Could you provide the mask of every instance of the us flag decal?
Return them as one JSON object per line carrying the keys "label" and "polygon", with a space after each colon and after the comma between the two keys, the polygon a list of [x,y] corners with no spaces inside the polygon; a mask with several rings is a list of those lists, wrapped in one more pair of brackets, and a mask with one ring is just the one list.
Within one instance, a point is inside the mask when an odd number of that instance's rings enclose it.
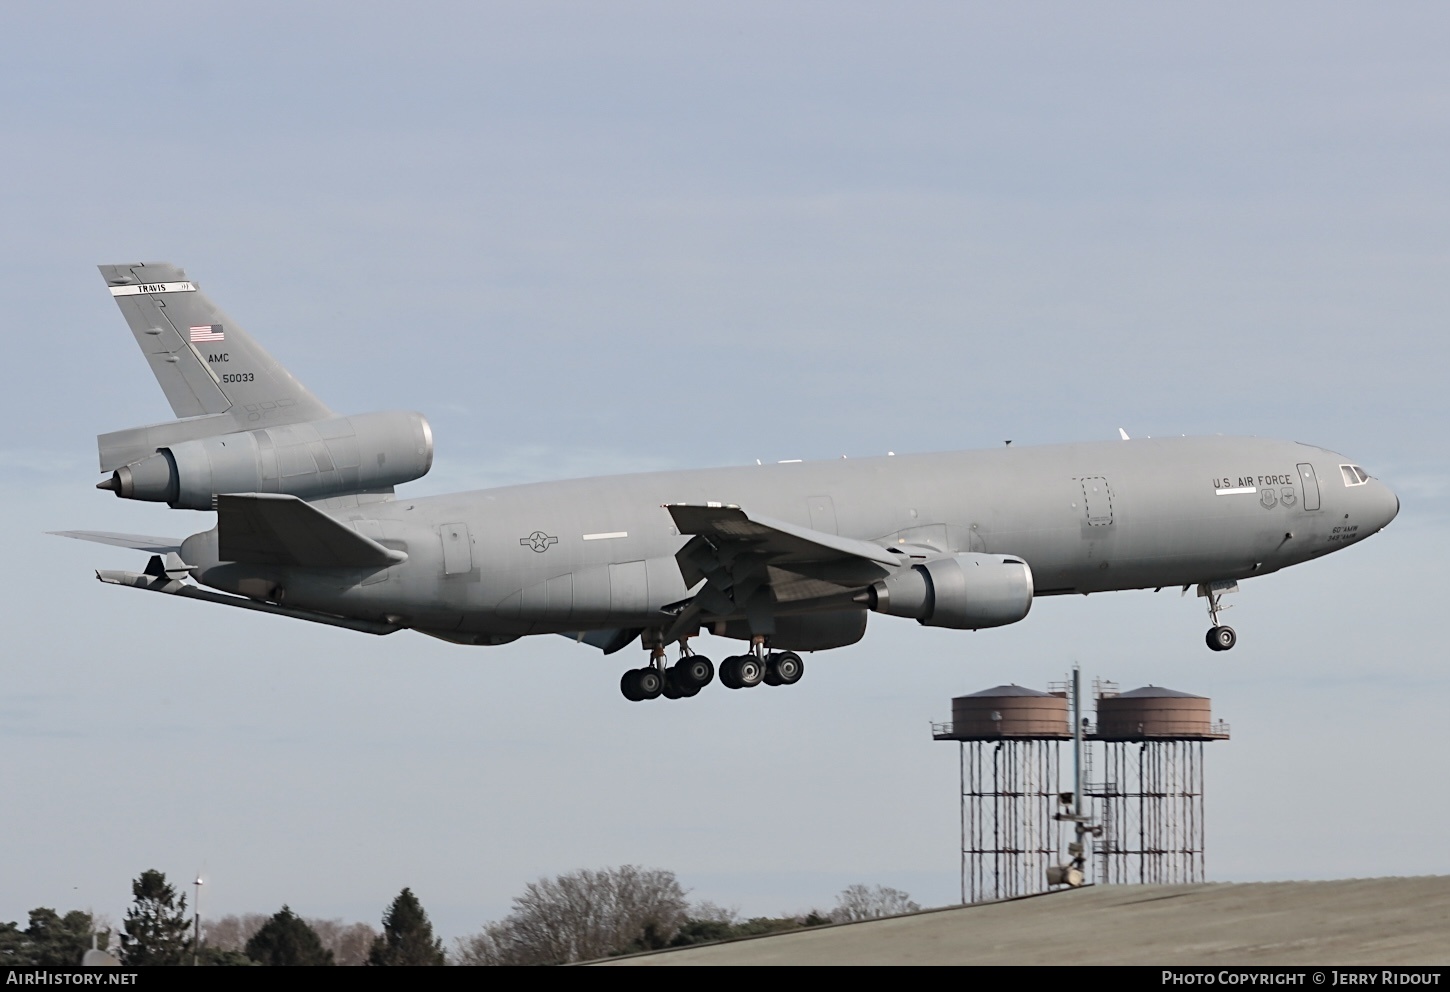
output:
{"label": "us flag decal", "polygon": [[219,324],[193,326],[189,327],[191,343],[216,342],[224,341],[224,333]]}

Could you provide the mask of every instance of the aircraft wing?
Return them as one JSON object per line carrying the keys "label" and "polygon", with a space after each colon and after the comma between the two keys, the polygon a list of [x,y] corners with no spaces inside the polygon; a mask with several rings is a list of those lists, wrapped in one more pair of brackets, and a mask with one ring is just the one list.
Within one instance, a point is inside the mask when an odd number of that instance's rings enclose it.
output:
{"label": "aircraft wing", "polygon": [[761,620],[771,614],[775,604],[822,598],[865,586],[893,572],[901,563],[900,557],[878,545],[815,530],[750,513],[737,506],[672,504],[666,507],[680,532],[694,536],[675,556],[688,587],[706,581],[673,626],[680,628],[705,616],[747,615]]}
{"label": "aircraft wing", "polygon": [[762,516],[749,514],[738,506],[709,506],[674,504],[667,507],[681,533],[700,535],[722,546],[729,546],[735,551],[764,555],[777,562],[800,562],[863,559],[893,566],[899,564],[899,557],[879,545],[818,531]]}
{"label": "aircraft wing", "polygon": [[294,496],[282,494],[253,494],[218,495],[217,500],[219,556],[223,561],[309,567],[384,567],[406,560],[405,552],[391,550]]}

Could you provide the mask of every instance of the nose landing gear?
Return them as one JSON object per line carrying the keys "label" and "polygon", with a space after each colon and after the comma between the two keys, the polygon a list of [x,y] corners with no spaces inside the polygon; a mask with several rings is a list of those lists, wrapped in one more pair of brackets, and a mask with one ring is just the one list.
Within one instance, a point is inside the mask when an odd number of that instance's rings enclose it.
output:
{"label": "nose landing gear", "polygon": [[1220,603],[1220,597],[1225,594],[1239,591],[1237,582],[1232,579],[1198,585],[1198,596],[1208,599],[1208,610],[1212,626],[1205,638],[1207,646],[1212,650],[1218,652],[1230,650],[1236,645],[1237,637],[1233,628],[1219,623],[1218,614],[1229,606]]}

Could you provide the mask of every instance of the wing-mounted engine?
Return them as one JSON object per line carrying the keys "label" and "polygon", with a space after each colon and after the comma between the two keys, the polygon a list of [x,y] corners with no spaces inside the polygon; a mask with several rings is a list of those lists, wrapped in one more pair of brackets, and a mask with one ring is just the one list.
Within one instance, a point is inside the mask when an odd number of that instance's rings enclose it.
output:
{"label": "wing-mounted engine", "polygon": [[1031,570],[1025,562],[1012,556],[978,553],[961,553],[924,562],[875,583],[861,598],[870,609],[886,614],[913,618],[923,625],[962,629],[978,629],[1015,623],[1025,618],[1031,607],[1034,591]]}
{"label": "wing-mounted engine", "polygon": [[[183,440],[155,447],[154,452],[114,468],[111,478],[97,485],[124,498],[167,503],[173,508],[211,510],[218,495],[236,493],[279,493],[308,500],[382,490],[423,477],[431,467],[434,448],[430,425],[420,413],[395,411],[331,418]],[[108,451],[125,450],[120,437],[151,429],[142,428],[100,438],[103,470],[110,469]]]}

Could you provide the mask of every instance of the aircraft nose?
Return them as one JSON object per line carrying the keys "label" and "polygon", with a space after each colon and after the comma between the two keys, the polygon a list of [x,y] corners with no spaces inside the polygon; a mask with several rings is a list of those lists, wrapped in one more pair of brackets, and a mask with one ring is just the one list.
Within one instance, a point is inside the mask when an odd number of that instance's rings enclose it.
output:
{"label": "aircraft nose", "polygon": [[1400,509],[1400,502],[1398,496],[1387,486],[1376,481],[1376,515],[1378,522],[1377,530],[1386,526],[1397,516]]}

